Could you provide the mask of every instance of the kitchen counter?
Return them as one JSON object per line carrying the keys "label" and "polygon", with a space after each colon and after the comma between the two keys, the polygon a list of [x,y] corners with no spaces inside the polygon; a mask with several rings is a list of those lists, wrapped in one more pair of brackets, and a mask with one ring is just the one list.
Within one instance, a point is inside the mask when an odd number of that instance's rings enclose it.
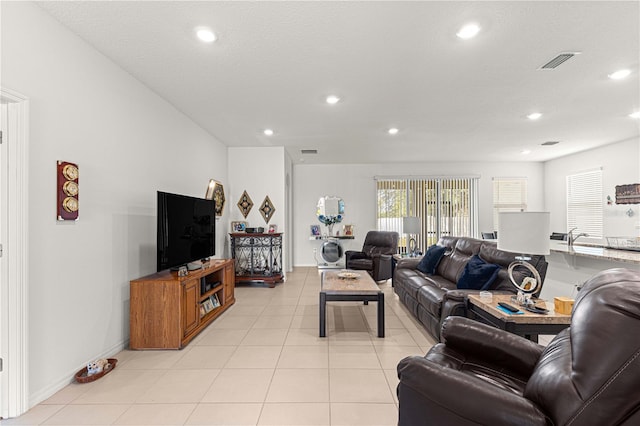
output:
{"label": "kitchen counter", "polygon": [[619,250],[589,245],[574,244],[574,247],[569,247],[565,241],[550,241],[550,251],[567,255],[574,255],[574,256],[591,258],[603,260],[609,260],[640,265],[640,252],[636,251]]}

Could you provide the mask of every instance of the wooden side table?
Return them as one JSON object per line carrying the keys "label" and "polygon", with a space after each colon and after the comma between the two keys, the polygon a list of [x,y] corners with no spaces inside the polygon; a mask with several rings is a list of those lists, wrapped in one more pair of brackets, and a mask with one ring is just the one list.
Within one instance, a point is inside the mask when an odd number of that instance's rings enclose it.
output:
{"label": "wooden side table", "polygon": [[548,314],[538,314],[527,311],[522,308],[523,314],[509,314],[498,308],[498,302],[504,302],[514,306],[518,307],[517,303],[512,300],[512,295],[500,294],[494,294],[491,299],[484,299],[478,295],[472,294],[468,296],[468,317],[475,320],[479,321],[524,337],[537,343],[539,334],[556,334],[566,328],[570,325],[571,316],[553,312],[553,303],[548,303],[539,299],[536,305],[545,307],[549,310]]}

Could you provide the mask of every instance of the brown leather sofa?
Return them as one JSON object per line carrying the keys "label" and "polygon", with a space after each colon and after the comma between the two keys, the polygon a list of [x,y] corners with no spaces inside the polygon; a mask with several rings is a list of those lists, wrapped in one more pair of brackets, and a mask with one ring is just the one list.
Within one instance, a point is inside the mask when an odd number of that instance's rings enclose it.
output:
{"label": "brown leather sofa", "polygon": [[[457,288],[457,283],[467,263],[473,255],[479,255],[485,262],[500,265],[501,268],[495,280],[488,290],[494,293],[515,293],[516,290],[509,279],[507,272],[508,267],[518,254],[498,250],[495,242],[464,237],[448,237],[444,236],[436,244],[447,248],[433,275],[428,275],[416,269],[420,260],[419,258],[409,258],[400,260],[396,265],[393,280],[394,290],[400,300],[423,325],[430,334],[439,342],[442,321],[449,315],[466,316],[466,296],[471,293],[479,293],[480,290],[462,290]],[[543,256],[532,256],[530,262],[538,271],[543,282],[545,277],[548,264]],[[518,269],[514,274],[518,274]]]}
{"label": "brown leather sofa", "polygon": [[361,251],[345,251],[345,264],[347,269],[360,270],[367,271],[375,281],[382,281],[392,278],[393,270],[393,260],[392,256],[397,252],[399,236],[397,232],[387,231],[369,231],[366,235]]}
{"label": "brown leather sofa", "polygon": [[640,425],[640,312],[640,271],[619,268],[600,272],[586,282],[578,294],[573,309],[570,327],[559,333],[546,348],[508,332],[462,317],[449,317],[443,324],[442,343],[436,345],[425,355],[404,358],[398,365],[399,426],[430,425],[568,425],[579,426]]}

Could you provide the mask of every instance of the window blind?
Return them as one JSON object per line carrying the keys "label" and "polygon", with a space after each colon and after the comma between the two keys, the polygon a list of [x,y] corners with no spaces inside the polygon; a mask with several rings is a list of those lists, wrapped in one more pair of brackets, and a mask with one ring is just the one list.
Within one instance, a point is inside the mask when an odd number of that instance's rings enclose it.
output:
{"label": "window blind", "polygon": [[527,210],[527,177],[493,177],[493,230],[498,230],[498,218],[500,212],[518,212]]}
{"label": "window blind", "polygon": [[400,237],[399,246],[400,252],[406,252],[408,244],[408,239],[402,228],[402,218],[406,216],[415,216],[420,218],[421,231],[418,237],[417,245],[424,251],[428,246],[436,243],[441,235],[464,236],[474,236],[477,229],[477,178],[454,178],[388,179],[376,179],[378,209],[377,214],[377,222],[378,230],[397,231]]}
{"label": "window blind", "polygon": [[569,175],[566,178],[567,220],[567,231],[577,228],[573,233],[588,233],[590,238],[603,238],[603,195],[602,170],[598,169]]}

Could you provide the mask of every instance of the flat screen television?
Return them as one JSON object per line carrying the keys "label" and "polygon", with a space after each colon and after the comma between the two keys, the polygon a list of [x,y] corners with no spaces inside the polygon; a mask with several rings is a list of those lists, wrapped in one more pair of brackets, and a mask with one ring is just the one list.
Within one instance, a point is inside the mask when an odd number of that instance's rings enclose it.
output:
{"label": "flat screen television", "polygon": [[159,271],[170,268],[174,269],[192,262],[206,259],[215,254],[215,201],[182,195],[157,191],[157,270]]}

